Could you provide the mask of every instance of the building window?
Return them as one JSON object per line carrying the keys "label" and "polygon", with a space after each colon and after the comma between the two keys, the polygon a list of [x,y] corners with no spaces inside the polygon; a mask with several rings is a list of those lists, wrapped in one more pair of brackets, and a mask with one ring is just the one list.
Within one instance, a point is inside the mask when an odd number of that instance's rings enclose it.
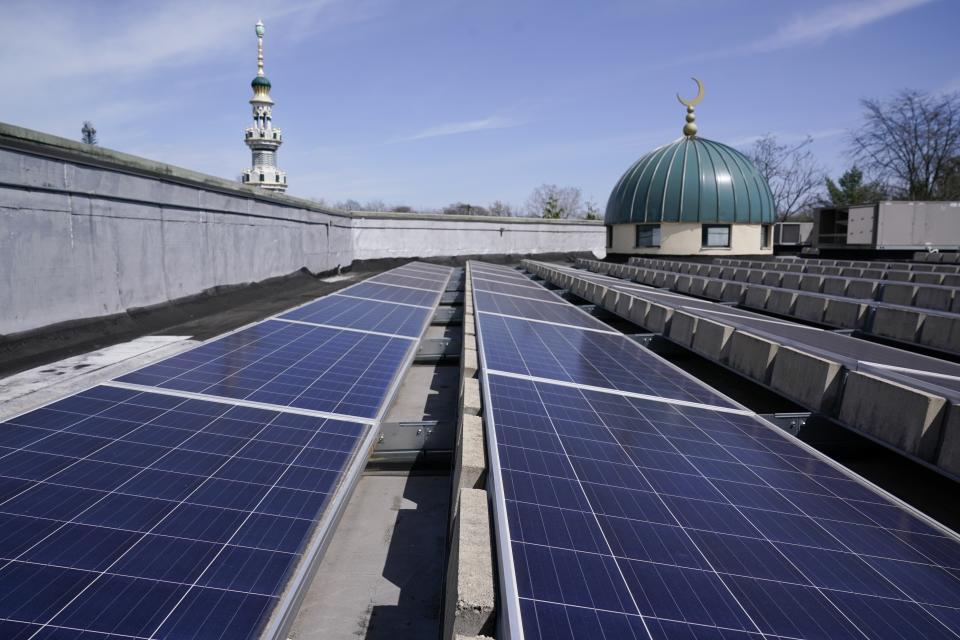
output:
{"label": "building window", "polygon": [[275,176],[275,181],[278,182],[280,182],[280,176],[278,175]]}
{"label": "building window", "polygon": [[772,225],[762,225],[761,230],[761,248],[766,249],[770,247],[771,241],[771,233]]}
{"label": "building window", "polygon": [[265,179],[265,175],[262,173],[260,173],[259,176],[259,181],[263,182]]}
{"label": "building window", "polygon": [[706,224],[702,226],[702,246],[705,248],[717,248],[730,247],[730,241],[731,225],[714,225]]}
{"label": "building window", "polygon": [[661,236],[659,224],[642,224],[636,226],[636,247],[660,247]]}
{"label": "building window", "polygon": [[606,225],[605,230],[606,228],[606,248],[613,248],[613,229],[612,225]]}

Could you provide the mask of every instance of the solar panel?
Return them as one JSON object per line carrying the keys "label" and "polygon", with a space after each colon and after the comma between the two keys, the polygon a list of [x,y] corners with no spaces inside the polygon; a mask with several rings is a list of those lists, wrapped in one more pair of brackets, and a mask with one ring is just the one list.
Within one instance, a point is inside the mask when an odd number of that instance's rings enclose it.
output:
{"label": "solar panel", "polygon": [[736,404],[643,348],[635,342],[617,332],[604,333],[486,314],[477,297],[477,323],[482,334],[486,367],[492,370],[598,387],[606,387],[634,393],[668,397],[678,400],[738,408]]}
{"label": "solar panel", "polygon": [[307,541],[343,483],[344,473],[370,433],[369,425],[323,418],[101,386],[0,423],[0,620],[0,638],[256,638],[280,595],[288,574],[300,560]]}
{"label": "solar panel", "polygon": [[118,378],[122,382],[202,394],[367,418],[374,418],[383,402],[390,384],[411,347],[411,340],[279,321],[268,320]]}
{"label": "solar panel", "polygon": [[857,637],[871,611],[886,621],[868,621],[881,638],[899,628],[906,637],[951,637],[960,596],[956,573],[960,554],[958,542],[834,468],[753,417],[489,375],[487,379],[523,630],[526,638],[597,637],[614,629],[630,629],[639,637],[678,637],[700,637],[719,628],[780,637]]}
{"label": "solar panel", "polygon": [[[675,378],[692,379],[642,349],[617,351],[602,344],[613,335],[479,314],[478,329],[501,579],[504,634],[519,638],[955,638],[960,630],[960,545],[955,535],[922,517],[759,418],[719,396],[697,395],[698,403],[678,401],[686,385]],[[633,382],[627,374],[608,375],[619,368],[649,386],[643,397],[620,390]]]}
{"label": "solar panel", "polygon": [[420,337],[425,321],[431,314],[431,310],[427,308],[346,297],[334,294],[282,314],[278,318],[324,325],[330,325],[411,337]]}
{"label": "solar panel", "polygon": [[342,290],[339,294],[347,296],[427,307],[434,307],[440,295],[440,291],[429,291],[418,289],[393,286],[386,284],[365,281]]}
{"label": "solar panel", "polygon": [[495,294],[485,291],[475,291],[476,304],[487,312],[491,312],[524,318],[542,320],[556,323],[583,326],[608,331],[609,326],[577,309],[559,301],[554,302],[534,300],[501,294]]}
{"label": "solar panel", "polygon": [[495,293],[506,294],[538,300],[549,301],[555,302],[561,300],[558,296],[537,285],[531,283],[527,285],[514,284],[503,281],[486,280],[478,277],[473,277],[473,288],[477,291],[486,291]]}
{"label": "solar panel", "polygon": [[388,284],[407,287],[414,289],[434,291],[442,291],[445,286],[445,281],[429,278],[414,277],[407,275],[403,275],[393,272],[389,272],[370,279],[368,282]]}

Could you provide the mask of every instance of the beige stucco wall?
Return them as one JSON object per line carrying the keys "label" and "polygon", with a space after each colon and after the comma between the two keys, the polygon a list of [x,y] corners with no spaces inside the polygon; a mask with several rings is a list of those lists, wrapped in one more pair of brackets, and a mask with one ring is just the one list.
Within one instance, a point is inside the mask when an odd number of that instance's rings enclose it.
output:
{"label": "beige stucco wall", "polygon": [[611,253],[645,255],[716,255],[720,256],[772,254],[772,229],[771,233],[771,244],[766,248],[761,248],[762,224],[731,224],[731,246],[723,248],[705,248],[701,246],[702,232],[700,223],[660,223],[661,246],[657,248],[635,248],[636,224],[622,224],[613,226],[613,247],[607,250]]}

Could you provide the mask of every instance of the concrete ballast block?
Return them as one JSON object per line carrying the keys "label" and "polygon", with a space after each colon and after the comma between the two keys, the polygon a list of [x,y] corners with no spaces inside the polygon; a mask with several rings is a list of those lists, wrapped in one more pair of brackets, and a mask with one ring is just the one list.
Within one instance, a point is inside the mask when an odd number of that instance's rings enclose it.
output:
{"label": "concrete ballast block", "polygon": [[960,478],[960,405],[950,404],[942,429],[942,439],[939,449],[936,463],[938,467]]}
{"label": "concrete ballast block", "polygon": [[838,363],[797,349],[781,346],[773,365],[770,384],[772,388],[785,396],[814,411],[829,413],[832,409],[839,387],[842,366]]}
{"label": "concrete ballast block", "polygon": [[447,571],[443,639],[452,639],[459,635],[474,636],[482,634],[492,635],[495,630],[496,619],[495,604],[495,587],[490,515],[486,490],[464,488],[460,490],[458,513],[454,525]]}
{"label": "concrete ballast block", "polygon": [[944,398],[873,375],[860,372],[850,372],[847,376],[841,401],[840,420],[847,425],[867,433],[896,448],[931,462],[935,459],[947,402]]}
{"label": "concrete ballast block", "polygon": [[920,333],[919,342],[923,345],[954,353],[960,353],[960,317],[935,314],[929,314],[924,321]]}
{"label": "concrete ballast block", "polygon": [[891,307],[878,306],[875,311],[872,328],[872,333],[879,336],[912,342],[916,341],[921,326],[926,316],[921,312],[908,309],[903,309]]}
{"label": "concrete ballast block", "polygon": [[479,380],[472,378],[464,378],[462,381],[462,413],[465,415],[478,415],[481,413],[482,405]]}
{"label": "concrete ballast block", "polygon": [[669,338],[675,342],[689,348],[692,343],[694,334],[697,330],[699,318],[684,311],[676,311],[673,314],[669,329]]}
{"label": "concrete ballast block", "polygon": [[[716,362],[723,362],[730,338],[734,332],[734,327],[715,321],[701,318],[696,326],[691,346],[692,350]],[[672,322],[676,323],[676,313]]]}
{"label": "concrete ballast block", "polygon": [[728,366],[752,379],[765,384],[769,383],[771,367],[779,348],[779,344],[746,332],[737,331],[731,336],[726,358]]}
{"label": "concrete ballast block", "polygon": [[828,299],[820,296],[805,294],[799,294],[796,299],[793,315],[797,318],[811,322],[819,323],[823,321],[824,314],[828,304]]}
{"label": "concrete ballast block", "polygon": [[823,323],[833,326],[850,329],[862,329],[868,308],[867,304],[862,302],[832,299],[824,310],[823,319]]}
{"label": "concrete ballast block", "polygon": [[674,312],[672,308],[655,303],[650,303],[646,314],[645,323],[646,328],[651,332],[663,334]]}

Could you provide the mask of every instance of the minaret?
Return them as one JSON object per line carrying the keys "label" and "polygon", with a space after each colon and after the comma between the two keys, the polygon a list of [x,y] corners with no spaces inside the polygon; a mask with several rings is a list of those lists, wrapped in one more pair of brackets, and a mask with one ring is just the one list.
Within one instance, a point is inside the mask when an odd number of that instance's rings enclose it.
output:
{"label": "minaret", "polygon": [[245,142],[252,152],[252,167],[243,171],[242,182],[267,190],[284,192],[287,187],[287,175],[276,166],[276,151],[282,143],[281,129],[273,127],[271,114],[273,102],[269,95],[271,84],[264,74],[263,65],[263,40],[264,28],[262,22],[258,20],[256,27],[258,43],[258,68],[257,75],[251,83],[254,94],[250,101],[253,115],[253,126],[245,129]]}

